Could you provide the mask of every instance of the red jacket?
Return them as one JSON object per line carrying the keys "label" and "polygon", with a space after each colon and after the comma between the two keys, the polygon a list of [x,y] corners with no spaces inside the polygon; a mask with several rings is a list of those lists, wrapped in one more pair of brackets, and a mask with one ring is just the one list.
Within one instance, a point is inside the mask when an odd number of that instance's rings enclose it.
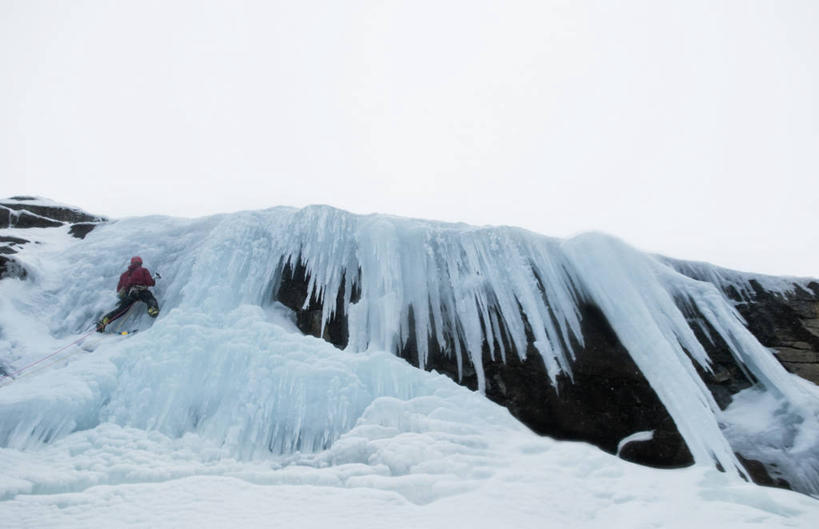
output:
{"label": "red jacket", "polygon": [[155,281],[151,276],[148,270],[138,265],[131,267],[121,275],[116,290],[119,291],[123,288],[129,288],[136,285],[142,285],[147,287],[155,285]]}

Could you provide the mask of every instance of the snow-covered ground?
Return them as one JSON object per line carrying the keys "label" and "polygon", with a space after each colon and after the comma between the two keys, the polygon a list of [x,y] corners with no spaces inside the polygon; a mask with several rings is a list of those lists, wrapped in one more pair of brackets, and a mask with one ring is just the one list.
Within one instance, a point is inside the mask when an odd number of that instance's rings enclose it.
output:
{"label": "snow-covered ground", "polygon": [[[11,374],[74,342],[80,342],[0,383],[0,519],[3,527],[539,527],[819,527],[819,500],[804,495],[743,482],[738,471],[718,472],[714,460],[730,470],[735,460],[729,444],[767,435],[786,425],[792,451],[816,455],[816,389],[768,362],[769,352],[758,346],[715,288],[684,278],[659,262],[606,237],[592,236],[561,242],[510,229],[484,229],[374,216],[358,217],[325,208],[302,210],[278,209],[190,220],[153,217],[128,219],[101,226],[80,242],[61,228],[25,230],[30,243],[18,256],[30,272],[27,280],[0,280],[0,359]],[[468,345],[488,303],[504,305],[518,297],[530,315],[542,314],[539,300],[524,297],[536,284],[509,264],[536,261],[552,298],[565,311],[557,324],[542,319],[538,346],[551,370],[569,369],[572,352],[559,349],[557,336],[578,332],[570,285],[596,300],[671,412],[700,464],[683,470],[655,470],[628,463],[586,444],[555,441],[532,434],[503,408],[439,375],[419,370],[391,354],[400,340],[408,302],[432,294],[459,317]],[[362,303],[350,304],[351,345],[344,351],[297,331],[288,310],[270,300],[281,256],[305,256],[318,288],[333,300],[344,277],[339,266],[362,269]],[[700,383],[682,346],[696,358],[699,350],[676,316],[669,291],[688,294],[762,382],[722,415]],[[95,318],[115,305],[114,283],[130,256],[139,254],[149,269],[163,274],[155,290],[163,312],[152,322],[138,305],[119,326],[140,331],[129,336],[86,334]],[[427,314],[429,328],[452,315]],[[506,326],[515,331],[511,311]],[[614,295],[633,304],[614,303]]]}

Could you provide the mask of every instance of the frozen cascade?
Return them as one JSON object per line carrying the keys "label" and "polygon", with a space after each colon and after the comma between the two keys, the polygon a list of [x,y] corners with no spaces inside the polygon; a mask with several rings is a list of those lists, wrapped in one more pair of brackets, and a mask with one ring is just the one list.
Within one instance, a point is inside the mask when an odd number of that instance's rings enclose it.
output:
{"label": "frozen cascade", "polygon": [[[744,473],[721,429],[724,416],[695,370],[695,364],[710,371],[710,360],[677,306],[681,299],[694,305],[750,373],[806,425],[816,423],[817,397],[798,385],[744,327],[741,317],[714,286],[681,275],[665,261],[637,251],[609,236],[590,234],[563,241],[508,227],[475,227],[377,215],[358,216],[321,205],[302,209],[281,208],[196,219],[153,217],[127,219],[99,227],[83,241],[58,250],[40,249],[19,256],[35,274],[31,282],[4,281],[0,287],[14,302],[13,312],[28,323],[4,336],[13,363],[32,353],[22,346],[24,330],[44,320],[55,343],[64,343],[112,304],[111,288],[126,257],[136,254],[165,277],[156,288],[164,312],[150,330],[120,344],[103,343],[96,351],[111,351],[110,356],[91,355],[51,376],[60,391],[38,392],[20,382],[0,392],[0,440],[7,446],[23,447],[105,422],[156,430],[178,437],[193,431],[230,448],[240,457],[323,449],[351,428],[374,398],[418,396],[429,390],[398,364],[372,361],[384,352],[397,353],[414,331],[421,365],[426,365],[431,340],[456,357],[459,367],[471,362],[483,391],[482,348],[486,345],[494,357],[525,356],[530,337],[553,382],[561,372],[570,375],[575,346],[582,345],[578,301],[587,300],[600,307],[617,335],[666,406],[697,461]],[[286,331],[287,317],[270,299],[287,263],[304,265],[310,279],[309,291],[323,303],[322,328],[333,316],[340,291],[349,327],[348,353],[361,353],[353,364],[327,343]],[[147,328],[147,316],[134,315],[126,325]],[[362,295],[354,304],[351,293],[357,288]]]}

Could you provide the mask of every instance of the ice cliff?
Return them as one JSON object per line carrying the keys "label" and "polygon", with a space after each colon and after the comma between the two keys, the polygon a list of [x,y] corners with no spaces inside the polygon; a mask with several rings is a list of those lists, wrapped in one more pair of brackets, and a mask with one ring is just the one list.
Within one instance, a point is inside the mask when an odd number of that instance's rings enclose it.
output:
{"label": "ice cliff", "polygon": [[[416,396],[435,391],[394,364],[379,360],[384,352],[402,356],[422,369],[436,369],[505,405],[525,423],[529,413],[537,431],[592,441],[613,453],[632,443],[658,443],[648,463],[670,466],[695,462],[747,477],[747,459],[763,462],[769,473],[806,493],[819,494],[819,405],[816,386],[787,372],[771,351],[752,334],[726,289],[751,295],[754,283],[782,299],[799,293],[819,297],[817,286],[811,280],[764,278],[647,255],[614,238],[592,233],[562,241],[510,227],[478,227],[376,215],[361,216],[322,206],[300,209],[280,208],[195,219],[159,217],[131,218],[100,224],[81,240],[68,237],[69,225],[25,229],[31,244],[14,256],[27,275],[0,281],[0,363],[8,374],[79,336],[113,304],[113,287],[130,255],[140,255],[148,268],[164,276],[155,290],[163,311],[154,324],[137,309],[120,325],[142,331],[120,343],[83,341],[90,354],[0,388],[0,444],[23,450],[107,423],[161,432],[176,438],[195,432],[242,458],[325,449],[353,427],[375,397]],[[297,326],[362,356],[354,368],[339,365],[328,345],[318,353],[279,329]],[[722,371],[729,373],[734,385],[720,393],[714,382]],[[680,446],[666,457],[660,453],[676,435]],[[9,225],[0,235],[16,238],[23,230]],[[572,421],[595,423],[588,430],[568,424]],[[562,405],[573,412],[560,418]]]}

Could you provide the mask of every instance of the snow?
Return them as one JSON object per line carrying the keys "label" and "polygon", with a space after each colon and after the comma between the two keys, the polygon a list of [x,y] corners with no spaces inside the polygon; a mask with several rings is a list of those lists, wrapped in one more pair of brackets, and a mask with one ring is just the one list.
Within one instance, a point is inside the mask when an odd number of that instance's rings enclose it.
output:
{"label": "snow", "polygon": [[[702,466],[670,471],[648,469],[619,460],[583,444],[556,442],[510,428],[484,432],[485,421],[473,425],[469,415],[460,424],[453,414],[470,415],[440,401],[454,397],[445,393],[433,404],[377,407],[361,425],[339,441],[333,464],[305,457],[295,461],[268,460],[251,464],[232,460],[202,445],[201,439],[188,438],[174,441],[157,434],[110,425],[70,436],[38,456],[23,460],[25,478],[40,479],[39,489],[1,502],[0,510],[7,527],[168,527],[327,527],[498,527],[690,527],[696,525],[730,527],[810,527],[819,520],[816,500],[786,491],[756,487]],[[427,422],[409,432],[374,424],[381,410],[408,422]],[[395,459],[409,466],[408,470],[386,466]],[[428,420],[435,413],[449,412],[447,419]]]}
{"label": "snow", "polygon": [[792,294],[799,290],[810,292],[808,285],[815,280],[811,278],[783,277],[737,271],[723,268],[706,263],[680,260],[657,256],[661,260],[684,275],[717,285],[723,291],[732,288],[743,301],[749,301],[754,300],[757,294],[751,282],[757,282],[761,288],[768,292],[784,296]]}
{"label": "snow", "polygon": [[[819,521],[819,502],[809,496],[747,484],[733,449],[766,435],[748,416],[759,400],[742,398],[722,413],[696,373],[695,363],[706,370],[711,362],[677,306],[680,298],[692,303],[756,378],[768,423],[787,427],[788,436],[768,436],[769,457],[807,461],[804,483],[815,486],[819,399],[813,385],[797,383],[748,332],[733,307],[714,286],[681,275],[659,259],[637,252],[618,240],[595,233],[561,242],[513,228],[483,228],[374,215],[356,216],[327,207],[281,208],[196,219],[132,218],[100,225],[83,240],[70,238],[64,228],[26,230],[27,237],[44,243],[26,245],[17,256],[31,273],[29,279],[0,281],[0,361],[12,373],[81,337],[95,319],[115,305],[115,282],[131,255],[140,255],[148,269],[163,276],[154,289],[163,311],[155,322],[138,306],[114,328],[141,331],[128,337],[93,334],[39,370],[0,382],[0,516],[7,527],[216,527],[232,524],[247,526],[462,526],[689,527],[697,523],[733,527],[814,527]],[[437,374],[416,369],[394,355],[414,330],[419,345],[431,336],[482,377],[480,348],[485,339],[495,355],[526,354],[525,316],[551,377],[570,371],[574,345],[581,342],[578,301],[596,302],[671,414],[698,463],[689,469],[661,471],[631,464],[582,443],[558,442],[535,436],[499,406]],[[299,334],[288,310],[271,300],[285,263],[300,260],[307,267],[316,296],[334,301],[343,285],[351,343],[342,351],[321,340]],[[351,302],[354,281],[361,288],[361,301]],[[337,307],[324,303],[325,322]],[[624,442],[646,439],[644,431]],[[714,470],[714,461],[730,472]],[[421,344],[421,364],[428,354]]]}
{"label": "snow", "polygon": [[[726,436],[736,448],[751,458],[773,463],[775,470],[772,474],[776,477],[783,478],[801,490],[819,490],[819,464],[816,458],[816,440],[819,436],[819,423],[803,416],[792,405],[777,398],[774,393],[762,391],[758,388],[749,388],[736,395],[733,401],[726,411]],[[815,385],[795,378],[791,383],[819,396],[819,390]]]}
{"label": "snow", "polygon": [[45,197],[31,196],[14,196],[16,197],[11,197],[0,199],[0,203],[7,204],[17,204],[22,205],[58,208],[62,208],[77,211],[83,211],[74,206],[58,202]]}

